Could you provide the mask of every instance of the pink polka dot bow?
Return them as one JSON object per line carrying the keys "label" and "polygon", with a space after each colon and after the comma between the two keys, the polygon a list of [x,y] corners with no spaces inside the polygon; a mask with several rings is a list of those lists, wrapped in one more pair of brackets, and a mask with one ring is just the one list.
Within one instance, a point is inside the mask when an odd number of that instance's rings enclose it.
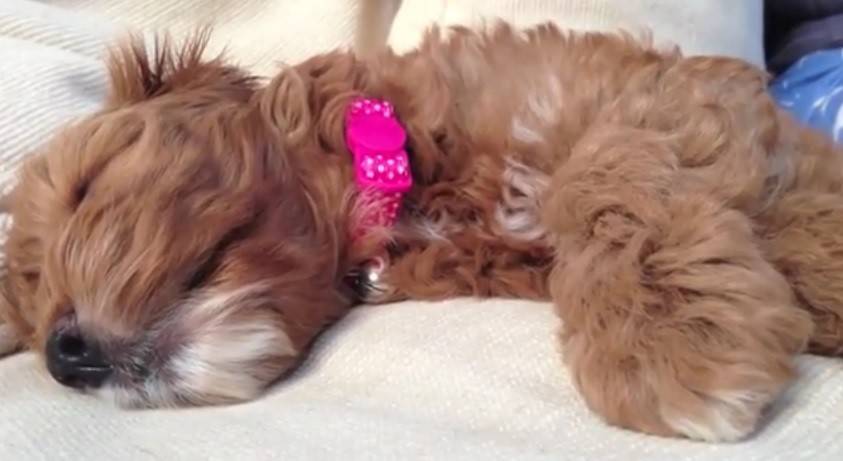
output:
{"label": "pink polka dot bow", "polygon": [[366,211],[362,224],[363,229],[379,226],[392,226],[397,218],[404,194],[412,188],[412,177],[407,153],[405,149],[406,133],[396,118],[392,105],[386,101],[369,98],[359,98],[352,100],[346,113],[345,124],[346,143],[353,156],[356,180]]}

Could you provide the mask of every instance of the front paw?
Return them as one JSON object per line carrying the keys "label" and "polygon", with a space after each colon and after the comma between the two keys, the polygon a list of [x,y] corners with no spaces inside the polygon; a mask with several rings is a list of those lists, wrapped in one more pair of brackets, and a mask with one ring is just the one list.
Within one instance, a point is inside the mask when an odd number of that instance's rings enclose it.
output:
{"label": "front paw", "polygon": [[567,343],[569,361],[577,384],[589,407],[611,424],[628,429],[660,436],[681,437],[711,442],[730,442],[744,439],[755,431],[764,409],[775,399],[789,382],[791,375],[789,367],[763,365],[763,361],[732,361],[732,357],[707,357],[696,355],[692,349],[676,347],[668,351],[657,351],[652,358],[606,354],[603,350],[603,357],[595,357],[595,351],[586,352],[575,337]]}

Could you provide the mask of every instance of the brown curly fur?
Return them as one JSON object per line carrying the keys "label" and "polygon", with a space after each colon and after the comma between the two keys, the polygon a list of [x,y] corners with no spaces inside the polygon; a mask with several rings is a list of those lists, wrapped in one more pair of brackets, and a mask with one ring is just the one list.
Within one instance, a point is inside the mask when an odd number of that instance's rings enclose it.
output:
{"label": "brown curly fur", "polygon": [[[177,53],[166,47],[152,56],[136,44],[111,59],[113,93],[105,110],[66,129],[25,166],[11,202],[15,221],[6,250],[9,264],[1,313],[26,346],[40,349],[57,322],[70,318],[109,349],[116,363],[151,337],[159,362],[208,332],[208,323],[191,323],[193,307],[207,293],[240,293],[217,302],[220,324],[271,325],[290,341],[269,355],[247,350],[186,392],[162,376],[155,393],[133,391],[131,380],[114,384],[131,404],[210,403],[249,398],[290,366],[316,335],[356,302],[344,276],[385,248],[389,263],[369,301],[440,298],[467,295],[552,299],[562,320],[560,340],[574,380],[589,406],[611,424],[655,434],[733,441],[752,433],[761,413],[793,377],[793,356],[805,350],[838,356],[843,348],[843,153],[822,136],[795,124],[766,94],[766,74],[742,61],[712,57],[684,57],[621,34],[568,34],[546,25],[521,32],[502,24],[479,32],[460,28],[431,32],[419,50],[399,56],[388,51],[364,60],[340,51],[311,58],[263,84],[218,60],[200,60],[204,34]],[[351,168],[342,133],[343,112],[349,99],[359,94],[390,99],[407,129],[415,183],[396,229],[380,229],[362,243],[346,238],[357,217]],[[181,370],[165,363],[154,365],[171,374]]]}

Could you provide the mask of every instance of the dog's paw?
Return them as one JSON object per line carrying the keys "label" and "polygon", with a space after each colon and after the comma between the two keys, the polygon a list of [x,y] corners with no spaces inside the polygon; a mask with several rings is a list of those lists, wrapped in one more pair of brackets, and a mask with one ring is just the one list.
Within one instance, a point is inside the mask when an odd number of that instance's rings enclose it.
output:
{"label": "dog's paw", "polygon": [[613,355],[614,350],[583,348],[582,338],[569,338],[566,358],[571,368],[575,382],[589,407],[610,424],[639,432],[668,437],[680,437],[709,442],[732,442],[744,439],[754,433],[767,406],[771,404],[790,382],[792,369],[785,360],[777,360],[772,354],[766,361],[749,355],[740,359],[738,354],[700,355],[689,349],[680,354],[676,347],[646,356],[635,357],[624,354]]}
{"label": "dog's paw", "polygon": [[692,409],[683,410],[678,408],[674,409],[663,410],[662,417],[667,426],[677,434],[692,439],[710,442],[735,442],[746,438],[755,430],[763,410],[773,399],[772,395],[762,392],[747,390],[741,391],[726,391],[716,392],[706,396],[699,396],[703,401]]}
{"label": "dog's paw", "polygon": [[629,377],[618,379],[613,395],[596,396],[597,392],[585,390],[590,405],[611,424],[637,431],[661,436],[680,437],[709,442],[735,442],[746,438],[755,431],[765,407],[775,399],[779,386],[755,386],[744,389],[723,390],[710,390],[690,389],[677,383],[627,383],[627,388],[622,381]]}

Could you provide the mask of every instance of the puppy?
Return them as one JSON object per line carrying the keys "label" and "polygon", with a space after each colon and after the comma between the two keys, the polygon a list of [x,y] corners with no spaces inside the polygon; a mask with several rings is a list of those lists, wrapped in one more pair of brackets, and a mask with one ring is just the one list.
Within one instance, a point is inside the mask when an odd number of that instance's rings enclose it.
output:
{"label": "puppy", "polygon": [[560,316],[564,361],[588,406],[611,424],[652,434],[716,441],[739,440],[753,431],[765,406],[779,395],[794,375],[793,358],[803,351],[839,356],[843,341],[843,153],[822,136],[796,124],[765,94],[766,74],[742,61],[715,57],[684,57],[623,35],[565,33],[548,24],[521,32],[502,24],[480,31],[457,28],[431,32],[418,50],[400,56],[387,51],[364,59],[339,51],[317,56],[262,82],[220,59],[201,58],[208,34],[202,32],[177,49],[164,43],[150,51],[135,39],[110,58],[111,93],[103,110],[64,129],[24,166],[10,201],[14,222],[5,251],[8,259],[0,314],[18,345],[42,352],[49,372],[63,385],[103,393],[125,406],[208,405],[251,399],[294,366],[318,333],[358,303],[471,296],[551,300]]}

